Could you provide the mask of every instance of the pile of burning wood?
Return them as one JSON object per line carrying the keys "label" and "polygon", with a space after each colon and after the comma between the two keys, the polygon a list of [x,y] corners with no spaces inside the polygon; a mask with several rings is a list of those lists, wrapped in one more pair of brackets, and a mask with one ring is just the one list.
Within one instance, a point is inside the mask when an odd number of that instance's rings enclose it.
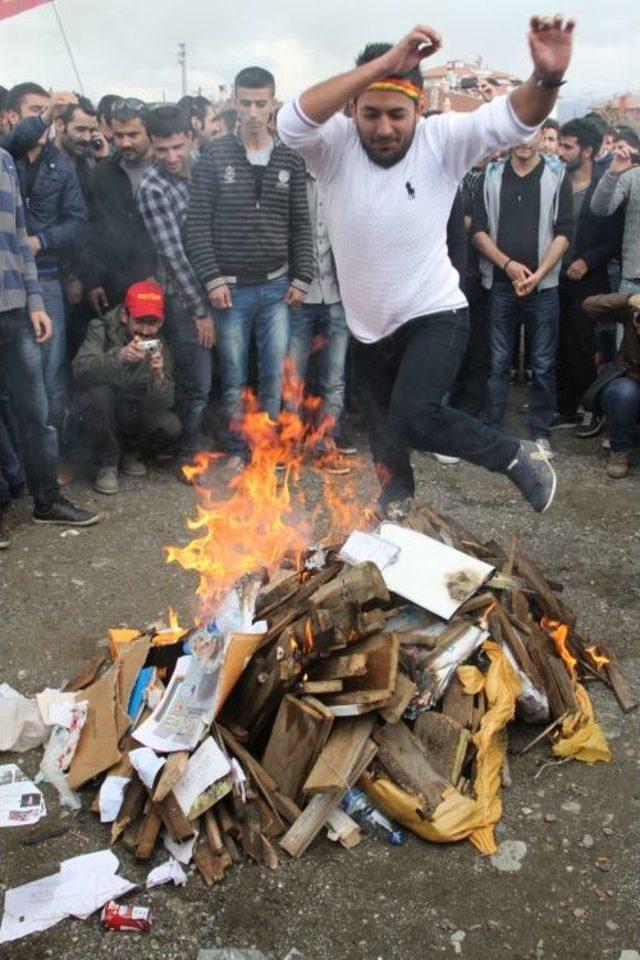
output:
{"label": "pile of burning wood", "polygon": [[[111,826],[111,842],[120,841],[140,860],[148,860],[161,841],[183,864],[193,858],[207,885],[218,881],[243,854],[274,869],[283,853],[298,858],[324,829],[347,848],[360,842],[360,827],[340,807],[346,791],[359,784],[385,813],[427,839],[450,841],[468,837],[484,853],[495,849],[492,830],[500,815],[500,780],[507,775],[506,729],[516,717],[540,726],[536,742],[547,737],[555,754],[589,761],[609,759],[608,747],[594,719],[584,683],[599,680],[611,687],[625,712],[638,705],[609,648],[587,642],[554,586],[520,549],[516,538],[507,551],[494,542],[481,542],[455,522],[424,506],[397,523],[383,524],[377,535],[360,534],[335,547],[309,547],[295,570],[281,567],[272,579],[245,577],[229,593],[236,612],[244,610],[239,631],[224,631],[225,610],[212,622],[186,632],[177,628],[110,632],[115,663],[100,679],[94,680],[96,664],[72,686],[90,707],[68,775],[71,788],[104,776],[93,806],[104,813],[101,793],[116,776],[125,787]],[[377,560],[355,561],[372,550]]]}

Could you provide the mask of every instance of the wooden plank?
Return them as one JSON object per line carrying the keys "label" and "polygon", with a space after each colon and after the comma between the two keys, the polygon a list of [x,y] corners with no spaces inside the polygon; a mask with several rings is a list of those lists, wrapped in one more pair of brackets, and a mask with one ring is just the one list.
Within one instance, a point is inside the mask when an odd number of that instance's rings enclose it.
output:
{"label": "wooden plank", "polygon": [[215,854],[222,854],[225,849],[219,825],[213,808],[208,808],[203,815],[203,823],[209,844],[212,850]]}
{"label": "wooden plank", "polygon": [[190,838],[195,833],[195,826],[194,822],[187,819],[173,793],[169,793],[164,799],[155,805],[165,827],[171,836],[178,841],[182,841]]}
{"label": "wooden plank", "polygon": [[279,865],[279,859],[275,848],[270,839],[261,834],[260,840],[261,842],[261,854],[262,860],[267,867],[272,870],[276,870]]}
{"label": "wooden plank", "polygon": [[417,691],[416,685],[402,672],[398,670],[396,678],[396,686],[394,691],[387,703],[382,707],[377,709],[383,719],[389,723],[398,723]]}
{"label": "wooden plank", "polygon": [[111,832],[111,844],[115,843],[124,832],[141,814],[147,800],[147,791],[144,785],[135,774],[125,788],[122,804],[118,816],[112,825]]}
{"label": "wooden plank", "polygon": [[231,864],[232,860],[231,856],[225,851],[220,854],[216,854],[210,847],[206,834],[202,833],[195,845],[193,855],[193,859],[207,886],[211,886],[221,880],[227,867]]}
{"label": "wooden plank", "polygon": [[352,676],[363,676],[366,671],[366,655],[362,653],[352,653],[348,655],[333,657],[319,661],[310,668],[310,675],[314,681],[340,679]]}
{"label": "wooden plank", "polygon": [[601,642],[597,644],[599,652],[608,658],[610,662],[604,668],[611,683],[615,695],[623,712],[628,713],[637,708],[639,704],[638,698],[628,680],[622,672],[617,658],[614,652],[605,643]]}
{"label": "wooden plank", "polygon": [[380,701],[370,702],[330,704],[329,708],[335,718],[341,718],[339,719],[364,715],[375,711],[386,705],[389,700],[382,700]]}
{"label": "wooden plank", "polygon": [[168,755],[164,766],[161,771],[158,781],[155,785],[152,797],[154,803],[162,801],[173,789],[178,782],[182,779],[189,759],[189,751],[178,751]]}
{"label": "wooden plank", "polygon": [[262,765],[276,783],[280,792],[295,801],[308,774],[329,737],[330,725],[326,718],[292,695],[286,695],[281,702],[271,734],[262,759]]}
{"label": "wooden plank", "polygon": [[363,716],[336,722],[327,742],[303,785],[304,794],[312,794],[342,787],[346,790],[349,774],[361,753],[374,728],[375,720],[374,716]]}
{"label": "wooden plank", "polygon": [[162,820],[154,804],[149,801],[147,811],[140,827],[136,840],[135,854],[138,859],[143,860],[148,860],[152,855],[162,824]]}
{"label": "wooden plank", "polygon": [[314,680],[304,681],[298,684],[297,691],[303,694],[309,694],[313,695],[337,693],[343,691],[343,681],[340,679],[333,679],[329,680]]}
{"label": "wooden plank", "polygon": [[426,711],[417,717],[414,727],[414,735],[421,741],[434,768],[443,778],[454,785],[458,782],[464,763],[470,738],[470,732],[454,720],[436,711]]}
{"label": "wooden plank", "polygon": [[221,725],[217,725],[217,729],[231,752],[240,760],[242,764],[251,774],[266,801],[272,809],[283,817],[289,822],[294,822],[299,815],[299,809],[292,800],[279,791],[278,786],[274,780],[255,758],[240,744],[227,728]]}
{"label": "wooden plank", "polygon": [[447,781],[434,768],[423,745],[402,721],[396,724],[388,724],[372,735],[379,748],[377,759],[385,767],[400,787],[424,800],[431,810],[440,803]]}
{"label": "wooden plank", "polygon": [[327,821],[327,826],[328,836],[330,840],[340,842],[341,845],[347,849],[351,849],[358,845],[362,839],[362,831],[359,825],[341,809],[337,808],[332,812]]}
{"label": "wooden plank", "polygon": [[368,706],[375,705],[375,709],[381,704],[386,704],[389,700],[391,696],[384,691],[378,690],[363,690],[327,695],[326,698],[326,703],[330,709],[335,706],[341,705],[363,705]]}
{"label": "wooden plank", "polygon": [[442,713],[446,716],[456,721],[462,726],[468,729],[472,728],[474,709],[474,697],[466,693],[462,684],[455,673],[444,694],[442,705]]}
{"label": "wooden plank", "polygon": [[[337,789],[314,795],[294,824],[280,841],[280,845],[291,857],[300,857],[322,829],[328,818],[338,806],[347,787],[343,786]],[[368,740],[357,762],[349,774],[348,787],[352,786],[358,779],[371,762],[377,751],[376,744]]]}
{"label": "wooden plank", "polygon": [[[366,669],[363,675],[347,677],[343,680],[344,698],[347,694],[360,691],[377,692],[377,700],[384,700],[391,696],[395,688],[398,668],[399,648],[399,639],[394,633],[378,633],[356,643],[351,649],[354,653],[363,654],[366,659]],[[334,699],[333,702],[350,702],[346,699]],[[358,702],[356,697],[352,702]]]}

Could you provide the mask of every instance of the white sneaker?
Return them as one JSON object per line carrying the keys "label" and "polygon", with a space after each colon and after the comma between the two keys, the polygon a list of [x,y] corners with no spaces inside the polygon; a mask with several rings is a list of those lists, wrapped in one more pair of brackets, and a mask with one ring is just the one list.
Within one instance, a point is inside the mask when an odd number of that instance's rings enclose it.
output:
{"label": "white sneaker", "polygon": [[460,463],[461,459],[456,457],[434,453],[433,455],[436,460],[441,464],[446,465],[454,465]]}
{"label": "white sneaker", "polygon": [[544,438],[535,438],[535,443],[536,443],[547,460],[553,459],[555,456],[555,452],[554,452],[548,439]]}

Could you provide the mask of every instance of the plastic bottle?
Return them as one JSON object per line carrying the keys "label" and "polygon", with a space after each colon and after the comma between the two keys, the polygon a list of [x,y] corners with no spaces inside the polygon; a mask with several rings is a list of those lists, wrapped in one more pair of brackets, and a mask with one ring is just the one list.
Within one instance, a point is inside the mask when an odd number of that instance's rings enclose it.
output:
{"label": "plastic bottle", "polygon": [[405,841],[405,834],[399,827],[392,822],[370,802],[366,794],[360,788],[351,788],[345,794],[342,801],[342,807],[347,814],[360,825],[371,828],[375,833],[386,838],[391,845],[398,846]]}

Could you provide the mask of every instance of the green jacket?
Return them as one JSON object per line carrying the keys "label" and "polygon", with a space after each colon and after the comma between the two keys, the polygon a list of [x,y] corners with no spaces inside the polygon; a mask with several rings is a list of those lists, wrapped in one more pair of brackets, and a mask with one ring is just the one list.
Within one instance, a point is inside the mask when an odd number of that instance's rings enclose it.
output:
{"label": "green jacket", "polygon": [[119,357],[120,350],[128,343],[127,327],[120,320],[120,305],[90,322],[85,338],[72,364],[75,380],[81,386],[90,386],[104,384],[114,386],[120,398],[144,400],[161,409],[168,409],[173,406],[175,398],[175,387],[173,375],[173,357],[163,338],[164,382],[157,387],[147,361],[136,363],[122,363]]}

